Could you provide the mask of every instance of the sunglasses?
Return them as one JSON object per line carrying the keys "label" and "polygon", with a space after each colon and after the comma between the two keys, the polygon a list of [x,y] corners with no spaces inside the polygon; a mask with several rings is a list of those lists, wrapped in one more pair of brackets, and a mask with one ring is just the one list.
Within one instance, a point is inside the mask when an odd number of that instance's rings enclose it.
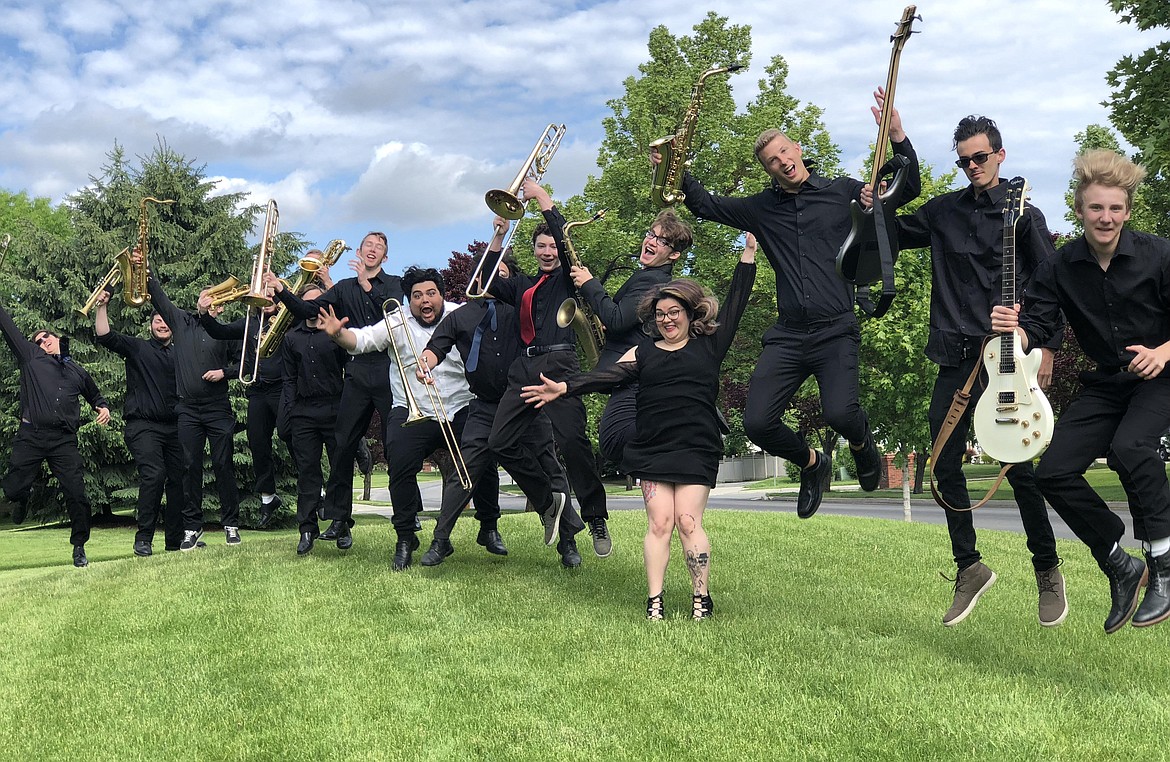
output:
{"label": "sunglasses", "polygon": [[53,334],[43,334],[34,340],[34,344],[39,347]]}
{"label": "sunglasses", "polygon": [[968,156],[960,156],[955,163],[958,168],[966,170],[972,160],[976,165],[981,166],[985,164],[990,157],[999,151],[992,152],[981,152]]}

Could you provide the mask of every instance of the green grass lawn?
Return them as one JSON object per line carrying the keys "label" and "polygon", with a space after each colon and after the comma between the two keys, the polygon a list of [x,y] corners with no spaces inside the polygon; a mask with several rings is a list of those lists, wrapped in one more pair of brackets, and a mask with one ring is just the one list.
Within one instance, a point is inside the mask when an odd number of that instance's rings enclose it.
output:
{"label": "green grass lawn", "polygon": [[[1103,635],[1108,596],[1104,579],[1080,544],[1062,543],[1072,612],[1063,627],[1045,630],[1036,621],[1036,590],[1022,535],[982,531],[980,548],[1001,577],[968,620],[952,630],[939,624],[953,590],[938,574],[951,569],[948,540],[942,527],[827,516],[803,522],[788,514],[712,511],[714,620],[689,621],[689,585],[679,557],[673,560],[666,591],[668,622],[647,623],[640,546],[646,519],[633,511],[613,515],[614,556],[597,560],[583,542],[584,567],[568,572],[541,542],[535,516],[507,517],[500,523],[512,555],[497,559],[474,544],[475,522],[461,521],[453,537],[457,552],[439,568],[390,572],[391,526],[379,517],[362,517],[348,555],[322,544],[305,559],[294,556],[295,533],[244,532],[244,545],[230,549],[213,533],[205,550],[132,558],[132,529],[97,529],[89,545],[90,569],[72,569],[65,530],[0,531],[0,759],[341,759],[704,760],[975,759],[1017,760],[1166,758],[1168,741],[1170,625]],[[433,525],[424,523],[423,549]]]}
{"label": "green grass lawn", "polygon": [[[1090,468],[1086,475],[1087,482],[1108,502],[1126,502],[1126,497],[1115,472],[1100,463]],[[968,488],[973,501],[981,498],[992,485],[999,472],[997,465],[967,464],[963,469],[968,481]],[[899,487],[894,489],[882,490],[867,493],[857,490],[826,493],[826,498],[870,499],[874,498],[901,499],[903,490]],[[800,484],[785,478],[772,478],[745,485],[745,489],[756,490],[775,490],[783,488],[796,488]],[[1014,492],[1006,477],[991,500],[1014,500]],[[913,496],[917,499],[932,499],[927,485],[924,480],[924,493]],[[833,486],[857,484],[855,480],[842,482],[834,481]],[[1170,464],[1167,471],[1170,476]]]}

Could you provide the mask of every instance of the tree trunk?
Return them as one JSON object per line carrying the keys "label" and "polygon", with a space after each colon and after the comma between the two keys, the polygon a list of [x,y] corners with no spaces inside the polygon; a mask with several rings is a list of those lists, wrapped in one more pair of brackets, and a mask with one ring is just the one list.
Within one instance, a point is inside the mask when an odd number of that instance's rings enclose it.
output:
{"label": "tree trunk", "polygon": [[920,456],[916,460],[915,474],[913,490],[913,494],[923,494],[924,490],[925,473],[926,461],[929,456]]}

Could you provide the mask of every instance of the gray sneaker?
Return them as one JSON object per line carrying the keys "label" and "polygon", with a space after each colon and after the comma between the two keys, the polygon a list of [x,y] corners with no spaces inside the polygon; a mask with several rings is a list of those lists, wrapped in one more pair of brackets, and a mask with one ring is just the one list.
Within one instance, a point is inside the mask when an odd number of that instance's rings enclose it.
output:
{"label": "gray sneaker", "polygon": [[1035,571],[1039,595],[1039,619],[1041,624],[1046,627],[1054,627],[1060,625],[1066,619],[1069,609],[1065,593],[1065,583],[1058,564],[1047,571]]}
{"label": "gray sneaker", "polygon": [[943,625],[948,626],[953,626],[958,624],[966,618],[973,609],[980,597],[997,579],[995,572],[981,562],[977,562],[960,571],[954,580],[954,599],[952,605],[943,617]]}
{"label": "gray sneaker", "polygon": [[224,528],[226,545],[233,546],[241,544],[241,539],[238,527],[230,526],[225,526]]}
{"label": "gray sneaker", "polygon": [[553,545],[558,536],[561,516],[568,501],[568,495],[560,492],[553,492],[551,506],[545,511],[540,514],[541,520],[544,527],[544,539],[546,546]]}
{"label": "gray sneaker", "polygon": [[601,558],[606,558],[612,553],[612,542],[608,532],[607,524],[605,518],[595,518],[589,520],[589,532],[593,539],[593,545],[596,555]]}

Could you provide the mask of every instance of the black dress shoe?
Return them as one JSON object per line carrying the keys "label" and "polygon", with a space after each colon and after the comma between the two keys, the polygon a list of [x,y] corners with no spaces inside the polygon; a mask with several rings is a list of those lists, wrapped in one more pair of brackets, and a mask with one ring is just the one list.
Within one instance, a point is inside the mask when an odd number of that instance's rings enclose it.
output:
{"label": "black dress shoe", "polygon": [[21,524],[26,519],[28,510],[27,503],[22,501],[14,501],[10,504],[12,505],[11,514],[11,519],[14,524]]}
{"label": "black dress shoe", "polygon": [[422,557],[420,561],[421,565],[427,567],[432,567],[440,564],[449,556],[453,554],[454,549],[449,539],[435,538],[432,542],[428,550]]}
{"label": "black dress shoe", "polygon": [[349,550],[353,545],[353,539],[350,527],[347,522],[341,521],[337,534],[336,541],[337,548],[340,550]]}
{"label": "black dress shoe", "polygon": [[477,543],[485,548],[489,553],[504,556],[509,554],[500,534],[497,529],[481,529],[477,538]]}
{"label": "black dress shoe", "polygon": [[74,546],[73,555],[73,564],[75,567],[82,568],[88,566],[88,561],[83,544]]}
{"label": "black dress shoe", "polygon": [[300,539],[296,551],[298,555],[305,555],[311,551],[318,536],[318,532],[301,532]]}
{"label": "black dress shoe", "polygon": [[257,529],[264,529],[270,524],[276,512],[283,503],[279,495],[275,495],[272,501],[266,504],[262,502],[261,505]]}
{"label": "black dress shoe", "polygon": [[881,467],[881,457],[876,447],[872,432],[868,432],[860,450],[851,450],[855,462],[859,484],[862,490],[870,492],[876,490],[880,483]]}
{"label": "black dress shoe", "polygon": [[1137,609],[1140,589],[1147,584],[1148,570],[1145,563],[1127,553],[1119,547],[1115,547],[1106,560],[1099,565],[1110,581],[1111,608],[1104,625],[1106,634],[1112,634],[1125,625]]}
{"label": "black dress shoe", "polygon": [[401,536],[398,538],[392,562],[392,569],[396,571],[401,571],[409,567],[411,563],[413,551],[418,548],[420,544],[416,534],[412,534],[405,537]]}
{"label": "black dress shoe", "polygon": [[566,568],[576,568],[581,566],[582,560],[576,545],[575,539],[571,538],[559,540],[556,547],[561,556],[561,563]]}
{"label": "black dress shoe", "polygon": [[136,556],[147,557],[152,555],[152,542],[145,540],[135,540],[133,547],[133,551]]}
{"label": "black dress shoe", "polygon": [[1170,552],[1156,557],[1147,554],[1146,558],[1149,574],[1147,590],[1143,599],[1132,619],[1133,627],[1144,627],[1160,623],[1170,617]]}
{"label": "black dress shoe", "polygon": [[815,451],[816,462],[812,467],[804,468],[801,472],[801,479],[797,505],[797,513],[799,518],[806,519],[814,515],[820,506],[824,493],[828,487],[831,476],[831,462],[825,454],[819,451]]}
{"label": "black dress shoe", "polygon": [[324,532],[321,533],[319,537],[322,541],[336,541],[343,527],[348,531],[348,525],[346,521],[342,520],[333,520]]}

